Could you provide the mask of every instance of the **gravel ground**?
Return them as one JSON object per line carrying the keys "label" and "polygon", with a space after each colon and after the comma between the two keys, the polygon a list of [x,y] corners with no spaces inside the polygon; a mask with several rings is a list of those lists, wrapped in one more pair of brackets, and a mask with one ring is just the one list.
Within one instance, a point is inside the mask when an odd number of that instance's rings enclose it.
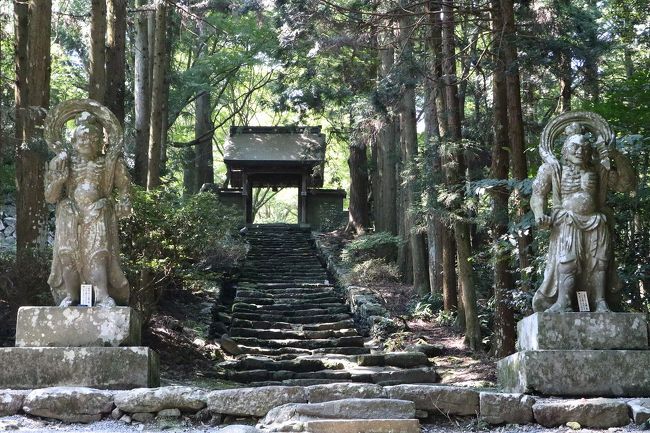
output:
{"label": "gravel ground", "polygon": [[[9,417],[0,417],[0,432],[39,433],[43,432],[74,433],[86,432],[91,433],[138,433],[145,432],[176,433],[215,433],[219,431],[218,427],[184,424],[182,420],[171,424],[150,423],[146,424],[128,424],[111,420],[106,420],[90,424],[69,424],[18,415]],[[537,433],[548,432],[567,433],[575,431],[567,427],[547,428],[536,425],[528,425],[520,426],[512,425],[496,427],[490,427],[474,421],[461,420],[456,422],[453,421],[435,424],[425,424],[422,428],[422,433],[454,433],[477,432],[506,433]],[[616,433],[635,432],[643,430],[640,426],[629,425],[622,428],[613,428],[602,430],[581,429],[580,432],[587,433]]]}

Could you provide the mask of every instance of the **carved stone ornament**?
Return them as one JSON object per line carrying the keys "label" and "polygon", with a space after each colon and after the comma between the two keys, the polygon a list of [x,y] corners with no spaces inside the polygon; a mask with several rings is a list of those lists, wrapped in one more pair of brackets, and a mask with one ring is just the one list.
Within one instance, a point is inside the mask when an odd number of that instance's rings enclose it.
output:
{"label": "carved stone ornament", "polygon": [[[117,218],[128,216],[131,212],[130,193],[131,182],[122,156],[123,140],[123,130],[118,120],[110,110],[95,100],[67,100],[51,110],[46,119],[45,137],[50,149],[57,154],[49,163],[45,181],[45,199],[50,203],[56,204],[56,227],[51,274],[48,281],[56,302],[64,307],[79,304],[80,284],[93,284],[96,305],[103,307],[129,304],[129,285],[119,265],[119,250]],[[70,142],[65,141],[62,134],[69,121],[74,118],[75,124]]]}
{"label": "carved stone ornament", "polygon": [[[587,291],[591,311],[609,311],[607,295],[620,287],[614,264],[611,236],[613,225],[612,213],[605,203],[608,189],[623,192],[633,191],[636,186],[636,174],[628,158],[615,149],[615,135],[605,120],[593,112],[566,112],[553,119],[545,128],[540,139],[539,151],[543,160],[533,184],[531,204],[537,225],[550,228],[550,240],[543,282],[533,297],[533,311],[538,312],[574,312],[577,291]],[[555,141],[564,136],[560,160],[556,156],[553,148]],[[551,206],[548,210],[547,199],[551,193]]]}

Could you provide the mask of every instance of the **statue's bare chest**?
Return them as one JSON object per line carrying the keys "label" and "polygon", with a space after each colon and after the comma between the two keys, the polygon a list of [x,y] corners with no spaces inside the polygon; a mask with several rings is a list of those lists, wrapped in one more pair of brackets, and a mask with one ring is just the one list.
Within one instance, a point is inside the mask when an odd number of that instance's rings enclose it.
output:
{"label": "statue's bare chest", "polygon": [[563,208],[585,215],[595,212],[595,198],[598,187],[598,177],[596,172],[578,169],[571,167],[565,167],[562,172],[561,187]]}

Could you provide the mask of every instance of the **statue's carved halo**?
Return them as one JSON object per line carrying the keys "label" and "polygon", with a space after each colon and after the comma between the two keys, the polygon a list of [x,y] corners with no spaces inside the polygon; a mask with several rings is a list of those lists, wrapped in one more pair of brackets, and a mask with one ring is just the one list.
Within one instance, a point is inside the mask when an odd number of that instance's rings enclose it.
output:
{"label": "statue's carved halo", "polygon": [[601,137],[607,147],[613,146],[615,142],[615,137],[610,127],[605,119],[601,116],[592,112],[578,111],[571,111],[562,114],[556,117],[548,123],[544,129],[540,138],[539,151],[544,162],[556,165],[558,161],[553,150],[553,144],[558,137],[564,133],[566,127],[574,123],[578,123],[593,134],[596,137]]}
{"label": "statue's carved halo", "polygon": [[90,113],[96,118],[106,131],[108,142],[107,156],[114,158],[123,151],[123,130],[118,119],[109,109],[93,99],[79,99],[77,100],[69,100],[61,103],[51,110],[48,114],[45,121],[45,126],[44,137],[50,149],[57,154],[62,152],[69,151],[68,146],[63,139],[63,132],[68,121],[81,113]]}

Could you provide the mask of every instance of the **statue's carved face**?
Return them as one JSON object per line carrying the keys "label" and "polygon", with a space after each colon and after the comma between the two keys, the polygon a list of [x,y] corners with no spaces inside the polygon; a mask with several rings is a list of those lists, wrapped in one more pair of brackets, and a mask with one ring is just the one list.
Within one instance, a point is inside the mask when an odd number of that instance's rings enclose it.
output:
{"label": "statue's carved face", "polygon": [[79,155],[91,159],[95,159],[98,155],[102,144],[103,134],[103,130],[94,117],[87,113],[82,113],[77,120],[77,126],[74,131],[72,141],[74,148]]}
{"label": "statue's carved face", "polygon": [[563,146],[563,155],[565,162],[571,163],[575,165],[582,165],[588,163],[590,156],[590,145],[584,135],[573,135],[568,137]]}

